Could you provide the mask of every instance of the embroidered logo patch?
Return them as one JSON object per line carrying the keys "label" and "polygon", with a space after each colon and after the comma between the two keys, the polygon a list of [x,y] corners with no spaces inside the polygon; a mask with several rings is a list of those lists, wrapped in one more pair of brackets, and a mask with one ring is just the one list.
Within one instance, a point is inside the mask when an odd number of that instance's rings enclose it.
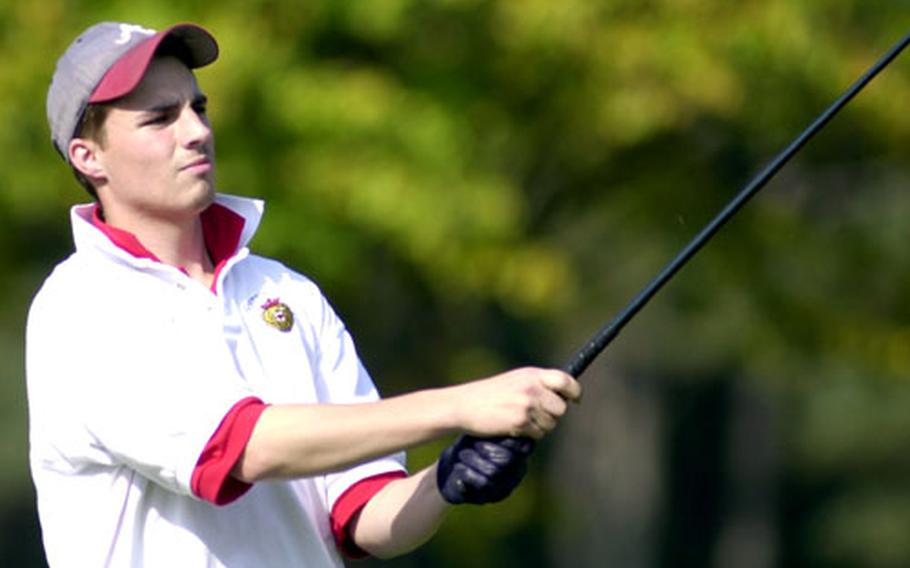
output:
{"label": "embroidered logo patch", "polygon": [[262,305],[264,321],[271,326],[283,332],[287,332],[292,329],[294,322],[294,317],[293,313],[289,307],[277,298],[273,299],[269,299],[266,303]]}

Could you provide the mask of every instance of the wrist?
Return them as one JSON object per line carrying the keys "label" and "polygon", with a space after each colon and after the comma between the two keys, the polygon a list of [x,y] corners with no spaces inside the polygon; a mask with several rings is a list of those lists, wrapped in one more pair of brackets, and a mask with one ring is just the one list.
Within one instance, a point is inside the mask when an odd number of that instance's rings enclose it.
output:
{"label": "wrist", "polygon": [[431,390],[427,392],[433,397],[433,402],[426,407],[430,412],[440,436],[444,436],[467,431],[467,413],[462,402],[463,385],[455,385]]}

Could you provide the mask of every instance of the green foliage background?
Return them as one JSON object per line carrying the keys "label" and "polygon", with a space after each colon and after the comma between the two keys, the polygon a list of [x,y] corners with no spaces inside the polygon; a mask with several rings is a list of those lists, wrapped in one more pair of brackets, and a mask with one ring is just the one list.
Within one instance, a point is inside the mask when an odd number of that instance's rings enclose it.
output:
{"label": "green foliage background", "polygon": [[[254,248],[282,259],[317,279],[354,332],[365,361],[385,394],[457,382],[519,364],[559,365],[624,304],[755,172],[910,28],[910,2],[903,0],[580,0],[298,1],[0,0],[0,260],[6,281],[0,314],[0,428],[0,565],[43,565],[27,463],[27,416],[23,377],[23,327],[30,298],[49,269],[70,250],[67,209],[85,197],[50,146],[43,101],[55,59],[82,29],[103,18],[160,27],[179,21],[197,21],[213,31],[223,48],[220,61],[197,74],[208,95],[218,143],[220,190],[266,198],[268,211]],[[592,393],[537,455],[526,485],[502,506],[457,511],[426,548],[389,564],[401,566],[595,566],[591,555],[627,566],[910,566],[910,257],[907,250],[910,207],[910,63],[901,58],[833,123],[644,311],[584,378]],[[622,463],[601,460],[640,430],[627,414],[654,416],[655,436],[627,455],[657,471],[645,508],[598,508],[596,497],[623,483],[645,488]],[[764,408],[759,437],[736,438],[743,398]],[[639,389],[642,413],[633,413],[599,387],[612,381]],[[730,541],[737,511],[759,511],[762,529]],[[413,468],[431,463],[442,443],[411,452]],[[581,421],[610,431],[613,442],[593,444]],[[99,318],[128,318],[129,306],[98,306]],[[596,488],[569,480],[598,471]],[[619,539],[632,524],[640,528],[636,541]]]}

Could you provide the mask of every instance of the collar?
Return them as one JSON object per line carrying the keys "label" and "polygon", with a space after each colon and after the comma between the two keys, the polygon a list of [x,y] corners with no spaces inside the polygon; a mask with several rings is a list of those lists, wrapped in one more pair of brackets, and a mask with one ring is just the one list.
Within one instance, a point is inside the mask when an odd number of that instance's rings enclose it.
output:
{"label": "collar", "polygon": [[[227,261],[248,244],[258,227],[264,208],[264,203],[260,200],[222,194],[218,194],[213,204],[201,214],[205,242],[215,267],[217,274]],[[99,250],[131,263],[160,264],[160,260],[139,241],[132,233],[109,226],[99,217],[97,204],[91,203],[74,206],[71,210],[71,219],[76,250],[82,251],[90,249]]]}

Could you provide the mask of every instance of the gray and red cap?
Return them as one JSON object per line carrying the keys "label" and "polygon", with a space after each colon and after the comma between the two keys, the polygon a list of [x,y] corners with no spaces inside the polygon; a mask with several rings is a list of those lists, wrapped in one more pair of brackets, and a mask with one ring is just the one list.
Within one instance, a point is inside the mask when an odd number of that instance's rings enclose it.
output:
{"label": "gray and red cap", "polygon": [[140,82],[151,60],[163,45],[173,43],[175,47],[174,53],[191,69],[201,67],[213,62],[218,57],[218,44],[209,32],[194,24],[177,24],[159,32],[133,24],[112,22],[103,22],[92,26],[75,39],[58,61],[47,95],[47,112],[52,141],[58,152],[68,161],[68,147],[89,104],[109,102],[129,94]]}

